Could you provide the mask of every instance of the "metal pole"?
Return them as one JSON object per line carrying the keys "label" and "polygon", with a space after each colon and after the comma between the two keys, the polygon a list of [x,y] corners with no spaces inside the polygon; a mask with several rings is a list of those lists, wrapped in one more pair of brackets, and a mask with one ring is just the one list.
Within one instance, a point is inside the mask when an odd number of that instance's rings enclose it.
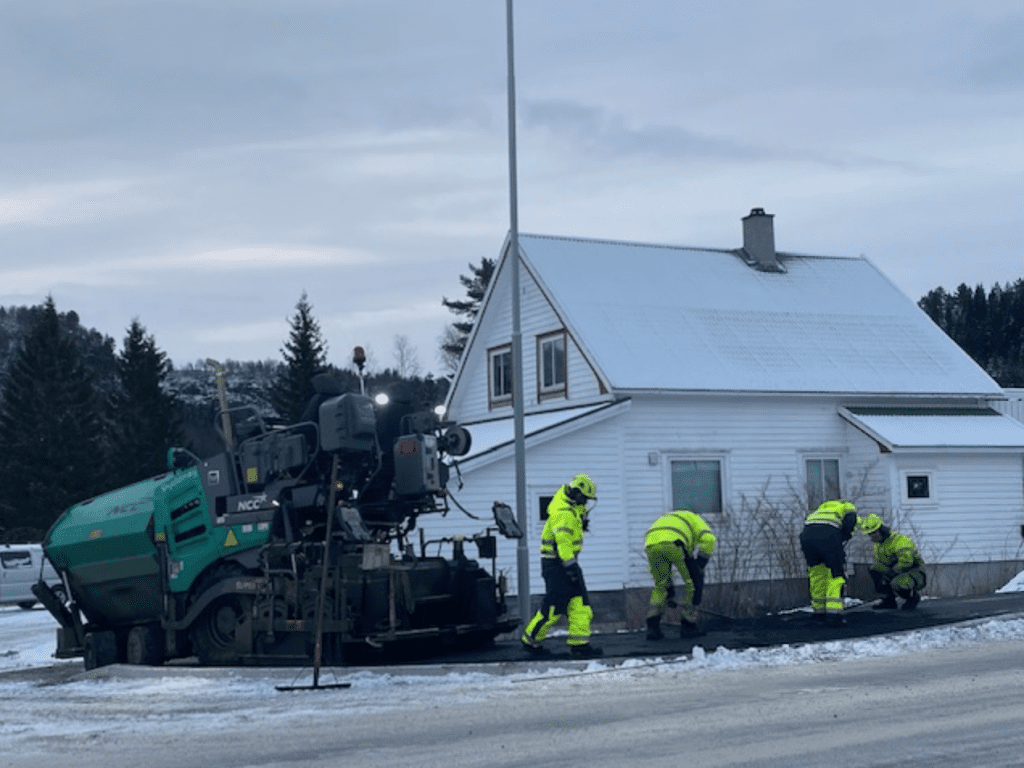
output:
{"label": "metal pole", "polygon": [[[524,419],[524,394],[519,280],[520,264],[518,233],[515,98],[513,18],[512,0],[506,0],[507,24],[509,175],[510,201],[510,264],[512,271],[512,382],[515,448],[516,501],[517,521],[524,534],[528,533],[526,495],[525,444]],[[529,549],[528,536],[524,535],[517,543],[517,588],[520,616],[524,628],[531,618],[530,602]]]}
{"label": "metal pole", "polygon": [[224,437],[228,450],[234,450],[234,440],[232,432],[231,416],[228,410],[228,403],[226,389],[226,382],[225,369],[223,365],[217,361],[212,359],[206,359],[206,364],[215,370],[215,377],[218,400],[221,412],[222,428],[224,433]]}
{"label": "metal pole", "polygon": [[[330,479],[331,484],[328,495],[328,503],[322,571],[318,598],[315,631],[313,685],[315,689],[319,684],[319,675],[322,656],[323,623],[325,608],[327,583],[329,574],[332,527],[335,511],[339,458],[337,453],[333,455]],[[341,591],[341,585],[336,585],[336,597]]]}

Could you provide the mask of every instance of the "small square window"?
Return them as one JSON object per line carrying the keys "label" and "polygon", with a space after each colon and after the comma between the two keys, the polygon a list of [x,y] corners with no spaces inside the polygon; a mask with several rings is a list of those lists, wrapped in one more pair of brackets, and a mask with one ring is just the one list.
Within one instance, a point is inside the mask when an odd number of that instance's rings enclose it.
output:
{"label": "small square window", "polygon": [[917,475],[906,475],[906,495],[908,499],[930,499],[930,477],[925,474],[919,474]]}

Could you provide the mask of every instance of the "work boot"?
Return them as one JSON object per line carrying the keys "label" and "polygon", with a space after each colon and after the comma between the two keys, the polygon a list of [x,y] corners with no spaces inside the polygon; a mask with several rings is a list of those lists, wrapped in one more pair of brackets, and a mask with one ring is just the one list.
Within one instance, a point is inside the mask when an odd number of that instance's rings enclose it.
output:
{"label": "work boot", "polygon": [[921,599],[921,594],[915,591],[906,599],[902,607],[902,610],[910,611],[915,610]]}
{"label": "work boot", "polygon": [[661,617],[659,616],[647,617],[647,632],[646,639],[649,641],[663,640],[664,636],[660,628]]}
{"label": "work boot", "polygon": [[681,620],[680,625],[680,635],[681,639],[690,639],[699,637],[705,634],[699,628],[696,623],[685,620]]}
{"label": "work boot", "polygon": [[552,655],[551,651],[539,644],[533,644],[525,640],[521,641],[523,649],[528,655],[534,658],[546,658]]}
{"label": "work boot", "polygon": [[897,608],[897,603],[895,595],[888,595],[879,602],[873,606],[873,610],[892,610]]}
{"label": "work boot", "polygon": [[603,650],[588,643],[570,646],[570,654],[572,658],[583,659],[588,659],[603,656]]}

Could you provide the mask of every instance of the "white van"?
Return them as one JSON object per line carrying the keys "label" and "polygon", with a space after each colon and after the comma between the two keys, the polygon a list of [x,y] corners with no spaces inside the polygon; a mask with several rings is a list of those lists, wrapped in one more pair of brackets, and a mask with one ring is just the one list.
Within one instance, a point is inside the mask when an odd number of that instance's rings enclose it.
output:
{"label": "white van", "polygon": [[48,560],[44,558],[41,544],[2,544],[0,548],[0,605],[8,605],[15,604],[24,609],[30,609],[38,602],[30,587],[39,580],[41,569],[46,582],[63,598],[64,590],[62,582]]}

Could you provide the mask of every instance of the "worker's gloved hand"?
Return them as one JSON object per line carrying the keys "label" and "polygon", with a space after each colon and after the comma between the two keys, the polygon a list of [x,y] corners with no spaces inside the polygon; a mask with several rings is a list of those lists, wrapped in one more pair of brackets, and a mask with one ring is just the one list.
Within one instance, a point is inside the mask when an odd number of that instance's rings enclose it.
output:
{"label": "worker's gloved hand", "polygon": [[705,569],[711,557],[702,553],[696,557],[696,561],[697,565],[702,572]]}
{"label": "worker's gloved hand", "polygon": [[577,585],[582,582],[582,570],[578,563],[574,562],[565,566],[565,571],[568,578],[572,584]]}
{"label": "worker's gloved hand", "polygon": [[675,588],[673,583],[669,583],[668,587],[666,589],[666,603],[668,607],[672,608],[676,608],[677,604],[675,600]]}
{"label": "worker's gloved hand", "polygon": [[584,515],[581,519],[581,526],[583,532],[589,532],[589,515]]}

